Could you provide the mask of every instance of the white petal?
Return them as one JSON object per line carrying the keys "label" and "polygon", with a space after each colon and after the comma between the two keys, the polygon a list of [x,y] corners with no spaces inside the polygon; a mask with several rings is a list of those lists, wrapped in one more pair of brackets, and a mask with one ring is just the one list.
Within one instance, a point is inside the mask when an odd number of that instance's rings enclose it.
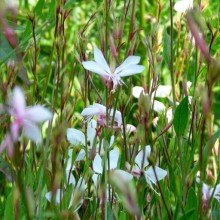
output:
{"label": "white petal", "polygon": [[26,136],[33,141],[36,141],[37,143],[41,143],[42,139],[41,132],[37,125],[34,125],[36,124],[29,122],[31,121],[24,121],[23,126],[23,128],[25,136]]}
{"label": "white petal", "polygon": [[93,118],[92,120],[88,122],[87,131],[87,135],[88,139],[90,142],[90,146],[93,146],[94,139],[96,135],[96,131],[97,123]]}
{"label": "white petal", "polygon": [[[71,170],[66,170],[66,181],[70,184],[71,184],[75,185],[76,181],[75,182],[75,177],[73,175],[70,171]],[[69,179],[69,183],[68,181]]]}
{"label": "white petal", "polygon": [[120,77],[130,76],[135,74],[142,73],[144,71],[145,67],[141,65],[130,65],[128,68],[124,69],[120,72],[118,73]]}
{"label": "white petal", "polygon": [[97,48],[95,48],[94,51],[94,56],[95,60],[99,66],[107,72],[107,73],[111,74],[111,71],[101,51],[102,50],[100,50]]}
{"label": "white petal", "polygon": [[133,175],[132,175],[129,173],[123,170],[121,170],[117,169],[119,170],[114,170],[113,173],[117,174],[117,175],[121,177],[119,178],[122,178],[125,182],[129,182],[133,179]]}
{"label": "white petal", "polygon": [[135,159],[135,163],[136,163],[139,169],[141,169],[142,165],[142,162],[144,158],[143,168],[145,168],[149,163],[147,158],[149,157],[151,152],[151,148],[150,145],[147,145],[145,148],[145,158],[144,155],[144,151],[142,150],[138,153]]}
{"label": "white petal", "polygon": [[[114,122],[117,122],[117,126],[120,127],[122,124],[122,119],[121,112],[117,110],[115,112]],[[113,117],[114,111],[112,108],[110,112],[110,117]]]}
{"label": "white petal", "polygon": [[193,0],[180,0],[176,2],[174,6],[174,9],[178,12],[183,13],[187,11],[189,9],[193,7]]}
{"label": "white petal", "polygon": [[109,147],[110,147],[114,144],[115,136],[113,134],[110,139],[110,142]]}
{"label": "white petal", "polygon": [[67,139],[71,144],[76,145],[84,145],[85,147],[85,137],[84,133],[79,130],[72,128],[68,128],[67,131]]}
{"label": "white petal", "polygon": [[208,201],[211,195],[212,191],[213,190],[209,188],[211,187],[207,185],[208,184],[203,183],[202,191],[203,193],[203,197],[202,195],[203,200],[207,200]]}
{"label": "white petal", "polygon": [[118,67],[117,67],[114,73],[115,74],[117,74],[123,70],[127,68],[129,68],[130,65],[135,65],[139,63],[140,59],[140,57],[138,56],[130,56]]}
{"label": "white petal", "polygon": [[171,86],[167,85],[159,85],[156,91],[155,97],[159,97],[163,98],[168,97],[171,91]]}
{"label": "white petal", "polygon": [[48,110],[45,108],[41,106],[37,105],[38,106],[34,106],[26,109],[25,116],[25,118],[31,121],[36,122],[42,122],[48,120],[52,118],[52,113]]}
{"label": "white petal", "polygon": [[162,102],[155,100],[154,101],[154,107],[153,105],[154,111],[155,111],[159,113],[163,111],[165,111],[166,107],[165,106]]}
{"label": "white petal", "polygon": [[219,201],[220,203],[220,184],[217,184],[217,185],[214,192],[213,197]]}
{"label": "white petal", "polygon": [[128,134],[135,133],[137,132],[137,128],[131,124],[127,124],[126,127],[126,131]]}
{"label": "white petal", "polygon": [[85,180],[81,177],[80,177],[75,188],[75,190],[81,190],[79,191],[84,192],[86,187],[86,185]]}
{"label": "white petal", "polygon": [[26,104],[25,98],[23,92],[19,87],[15,87],[13,91],[13,96],[11,102],[12,102],[11,104],[13,108],[15,114],[17,114],[21,116],[23,116],[25,112]]}
{"label": "white petal", "polygon": [[98,179],[99,175],[97,174],[93,174],[92,179],[94,183],[95,186],[97,186]]}
{"label": "white petal", "polygon": [[104,77],[107,78],[111,76],[110,74],[106,72],[106,70],[102,68],[99,64],[93,61],[85,61],[83,62],[82,63],[83,67],[87,70],[91,71],[91,72],[99,74],[99,75]]}
{"label": "white petal", "polygon": [[142,94],[145,94],[144,89],[145,88],[138,86],[136,86],[132,88],[132,94],[135,98],[139,98],[142,92],[144,93]]}
{"label": "white petal", "polygon": [[97,174],[102,174],[103,171],[102,160],[99,154],[96,154],[96,155],[93,161],[93,168],[94,172],[99,173]]}
{"label": "white petal", "polygon": [[83,110],[81,114],[81,115],[89,120],[96,115],[97,116],[101,114],[105,114],[106,112],[106,107],[100,104],[96,103],[92,105],[91,105]]}
{"label": "white petal", "polygon": [[[60,197],[62,200],[62,194],[61,196],[62,191],[59,189],[57,189],[55,197],[55,202],[56,204],[60,204],[61,200],[60,202]],[[51,191],[47,193],[46,192],[45,196],[48,201],[51,202],[52,198],[52,192]]]}
{"label": "white petal", "polygon": [[85,159],[86,155],[86,153],[84,149],[81,149],[75,160],[76,161],[80,161]]}
{"label": "white petal", "polygon": [[156,184],[158,178],[158,181],[162,180],[163,179],[164,179],[167,174],[167,171],[160,168],[156,166],[155,167],[155,171],[157,176],[157,180],[155,175],[152,167],[151,167],[145,172],[145,176],[147,175],[149,179],[150,179],[152,183]]}
{"label": "white petal", "polygon": [[[119,154],[119,148],[115,147],[114,149],[109,152],[110,167],[110,171],[111,170],[116,168],[118,164]],[[108,164],[107,165],[108,167]]]}

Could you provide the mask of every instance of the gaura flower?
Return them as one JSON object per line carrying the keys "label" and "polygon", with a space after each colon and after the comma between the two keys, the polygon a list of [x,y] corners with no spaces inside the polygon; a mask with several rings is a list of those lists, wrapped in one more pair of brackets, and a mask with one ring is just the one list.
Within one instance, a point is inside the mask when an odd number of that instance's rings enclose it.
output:
{"label": "gaura flower", "polygon": [[9,102],[9,107],[7,111],[13,118],[14,119],[10,127],[10,133],[8,134],[3,142],[0,147],[0,154],[7,146],[11,154],[13,151],[13,143],[17,142],[20,136],[20,134],[21,130],[22,130],[25,136],[29,138],[29,139],[38,143],[41,143],[42,139],[41,132],[37,124],[41,122],[43,122],[52,118],[52,114],[50,111],[43,107],[39,105],[34,106],[30,107],[26,107],[26,103],[25,98],[23,92],[19,87],[15,87],[13,91],[13,93],[12,97]]}
{"label": "gaura flower", "polygon": [[193,0],[179,0],[175,3],[174,8],[177,12],[183,13],[187,11],[188,10],[192,9],[193,7]]}
{"label": "gaura flower", "polygon": [[[104,126],[106,126],[106,107],[100,104],[96,103],[92,105],[91,105],[83,110],[81,114],[85,119],[86,121],[90,121],[94,116],[97,116],[98,117],[97,121],[99,125]],[[114,126],[112,127],[116,128],[120,127],[122,125],[122,121],[121,112],[116,110],[115,112],[114,121]],[[109,118],[110,124],[108,125],[111,125],[111,121],[114,113],[114,110],[112,109],[110,109],[109,114]]]}
{"label": "gaura flower", "polygon": [[[204,183],[203,182],[202,189],[202,197],[203,205],[203,209],[205,212],[208,208],[208,204],[210,199],[213,193],[213,198],[215,198],[219,203],[220,201],[220,184],[217,184],[215,188],[212,188],[208,185]],[[197,176],[196,180],[199,184],[200,182],[200,178],[198,177]],[[214,193],[213,191],[214,189]]]}
{"label": "gaura flower", "polygon": [[145,68],[144,66],[137,64],[141,61],[139,56],[128,56],[124,62],[118,67],[115,69],[111,69],[107,63],[101,51],[97,48],[95,48],[94,51],[94,57],[95,61],[83,61],[82,64],[85,69],[98,74],[106,80],[110,82],[113,82],[113,88],[115,89],[119,83],[119,85],[125,84],[124,83],[121,78],[122,77],[130,76],[136,74],[143,72]]}
{"label": "gaura flower", "polygon": [[[135,158],[135,165],[132,167],[131,172],[132,175],[138,177],[138,179],[143,171],[146,181],[153,190],[157,193],[153,187],[152,183],[155,184],[159,181],[163,179],[164,179],[167,174],[167,171],[160,168],[161,167],[155,166],[154,165],[154,169],[151,165],[145,172],[145,168],[149,165],[149,162],[147,158],[149,157],[151,152],[151,148],[149,144],[145,147],[145,151],[143,150],[140,151]],[[127,163],[127,169],[130,170],[130,164]],[[154,172],[155,169],[155,174]],[[156,177],[155,175],[156,172]]]}
{"label": "gaura flower", "polygon": [[[155,94],[153,93],[151,97],[151,103],[154,103],[153,108],[153,110],[159,113],[165,110],[166,109],[165,105],[161,102],[157,100],[153,100],[154,96],[157,97],[163,98],[168,97],[171,91],[171,87],[169,86],[163,85],[159,85],[157,89]],[[144,90],[144,88],[139,86],[134,86],[132,90],[132,93],[135,98],[139,98],[142,92],[145,96],[147,94]]]}

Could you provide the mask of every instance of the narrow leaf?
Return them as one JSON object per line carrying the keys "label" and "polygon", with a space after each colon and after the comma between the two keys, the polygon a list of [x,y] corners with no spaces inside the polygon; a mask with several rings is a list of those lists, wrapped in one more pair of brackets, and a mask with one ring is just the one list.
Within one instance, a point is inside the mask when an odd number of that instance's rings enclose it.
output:
{"label": "narrow leaf", "polygon": [[184,132],[187,126],[188,119],[189,115],[188,102],[188,96],[187,95],[181,102],[177,108],[175,112],[173,124],[174,124],[174,128],[177,136],[181,136]]}

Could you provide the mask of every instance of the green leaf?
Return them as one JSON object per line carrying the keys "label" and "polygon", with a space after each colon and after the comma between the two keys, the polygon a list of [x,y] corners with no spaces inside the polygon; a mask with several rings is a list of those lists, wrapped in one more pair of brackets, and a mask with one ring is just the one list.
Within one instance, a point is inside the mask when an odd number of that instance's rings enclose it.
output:
{"label": "green leaf", "polygon": [[197,197],[195,192],[193,188],[190,188],[187,201],[186,210],[187,212],[193,209],[194,209],[194,212],[187,218],[190,220],[196,219],[198,215],[198,208]]}
{"label": "green leaf", "polygon": [[34,11],[40,18],[40,15],[42,15],[43,8],[45,3],[45,0],[39,0],[34,10]]}
{"label": "green leaf", "polygon": [[5,210],[4,215],[4,220],[11,220],[15,219],[14,213],[13,200],[13,189],[8,196],[7,198]]}
{"label": "green leaf", "polygon": [[171,55],[170,44],[170,37],[168,33],[167,32],[166,27],[164,27],[163,36],[163,57],[165,61],[165,62],[169,69],[170,69],[170,59]]}
{"label": "green leaf", "polygon": [[173,126],[174,124],[174,129],[176,133],[176,135],[180,137],[184,132],[187,126],[188,119],[189,115],[188,102],[188,96],[186,96],[181,102],[179,105],[176,109],[174,117]]}

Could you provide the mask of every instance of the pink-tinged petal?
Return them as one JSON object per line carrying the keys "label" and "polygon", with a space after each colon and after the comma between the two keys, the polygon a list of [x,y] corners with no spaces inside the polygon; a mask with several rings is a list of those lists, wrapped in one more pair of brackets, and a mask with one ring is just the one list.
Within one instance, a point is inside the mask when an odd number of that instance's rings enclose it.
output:
{"label": "pink-tinged petal", "polygon": [[118,74],[122,71],[127,68],[129,68],[130,65],[135,65],[139,63],[140,61],[140,57],[138,56],[130,56],[128,57],[127,57],[125,61],[118,67],[116,69],[114,73],[114,74]]}
{"label": "pink-tinged petal", "polygon": [[104,77],[104,78],[108,79],[108,77],[110,77],[109,73],[98,64],[96,62],[92,61],[86,61],[82,62],[83,67],[87,70],[94,73],[99,74],[99,75]]}
{"label": "pink-tinged petal", "polygon": [[102,174],[103,171],[102,160],[99,154],[96,154],[96,155],[93,161],[93,169],[96,173],[101,174]]}
{"label": "pink-tinged petal", "polygon": [[[120,127],[122,124],[122,119],[121,112],[117,110],[115,112],[114,122],[116,122],[118,127]],[[113,117],[114,111],[112,108],[110,112],[110,117]]]}
{"label": "pink-tinged petal", "polygon": [[4,139],[0,146],[0,156],[7,147],[7,151],[10,158],[11,156],[12,158],[14,149],[14,144],[12,138],[10,134],[7,134],[5,138],[5,141]]}
{"label": "pink-tinged petal", "polygon": [[[120,150],[119,152],[119,148],[115,147],[114,149],[109,152],[109,156],[110,164],[109,162],[110,167],[108,167],[109,169],[110,170],[114,169],[116,168],[118,164],[119,154]],[[107,162],[107,167],[108,165],[108,164]]]}
{"label": "pink-tinged petal", "polygon": [[84,145],[85,147],[85,137],[84,133],[79,130],[72,128],[68,128],[67,131],[67,139],[71,144],[76,145]]}
{"label": "pink-tinged petal", "polygon": [[12,123],[10,127],[11,131],[11,138],[12,138],[14,142],[18,141],[19,135],[20,125],[18,123],[14,122],[15,123]]}
{"label": "pink-tinged petal", "polygon": [[29,138],[29,139],[38,143],[41,143],[42,139],[41,132],[37,125],[36,125],[33,123],[29,121],[25,121],[23,124],[23,129],[25,136]]}
{"label": "pink-tinged petal", "polygon": [[202,191],[203,193],[202,199],[205,201],[208,201],[210,197],[210,196],[211,192],[210,194],[211,190],[210,186],[206,185],[208,184],[203,183]]}
{"label": "pink-tinged petal", "polygon": [[13,114],[15,114],[15,116],[20,116],[20,117],[24,115],[25,113],[26,103],[25,98],[23,92],[19,87],[15,87],[13,91],[13,96],[11,102],[13,103],[11,103],[13,110]]}
{"label": "pink-tinged petal", "polygon": [[130,76],[133,75],[141,73],[144,71],[145,67],[141,65],[130,65],[130,66],[124,69],[120,72],[118,73],[120,77]]}
{"label": "pink-tinged petal", "polygon": [[104,114],[105,116],[106,112],[106,107],[100,104],[96,103],[92,105],[91,105],[83,110],[81,114],[82,116],[86,118],[86,120],[90,120],[92,117]]}
{"label": "pink-tinged petal", "polygon": [[29,120],[33,122],[38,122],[36,123],[42,122],[48,120],[50,120],[52,117],[52,113],[50,111],[43,107],[39,105],[35,105],[37,106],[30,107],[26,109],[25,115],[25,119]]}
{"label": "pink-tinged petal", "polygon": [[95,48],[94,51],[94,56],[95,60],[99,66],[103,69],[110,75],[111,75],[111,71],[103,55],[102,51],[97,48]]}

